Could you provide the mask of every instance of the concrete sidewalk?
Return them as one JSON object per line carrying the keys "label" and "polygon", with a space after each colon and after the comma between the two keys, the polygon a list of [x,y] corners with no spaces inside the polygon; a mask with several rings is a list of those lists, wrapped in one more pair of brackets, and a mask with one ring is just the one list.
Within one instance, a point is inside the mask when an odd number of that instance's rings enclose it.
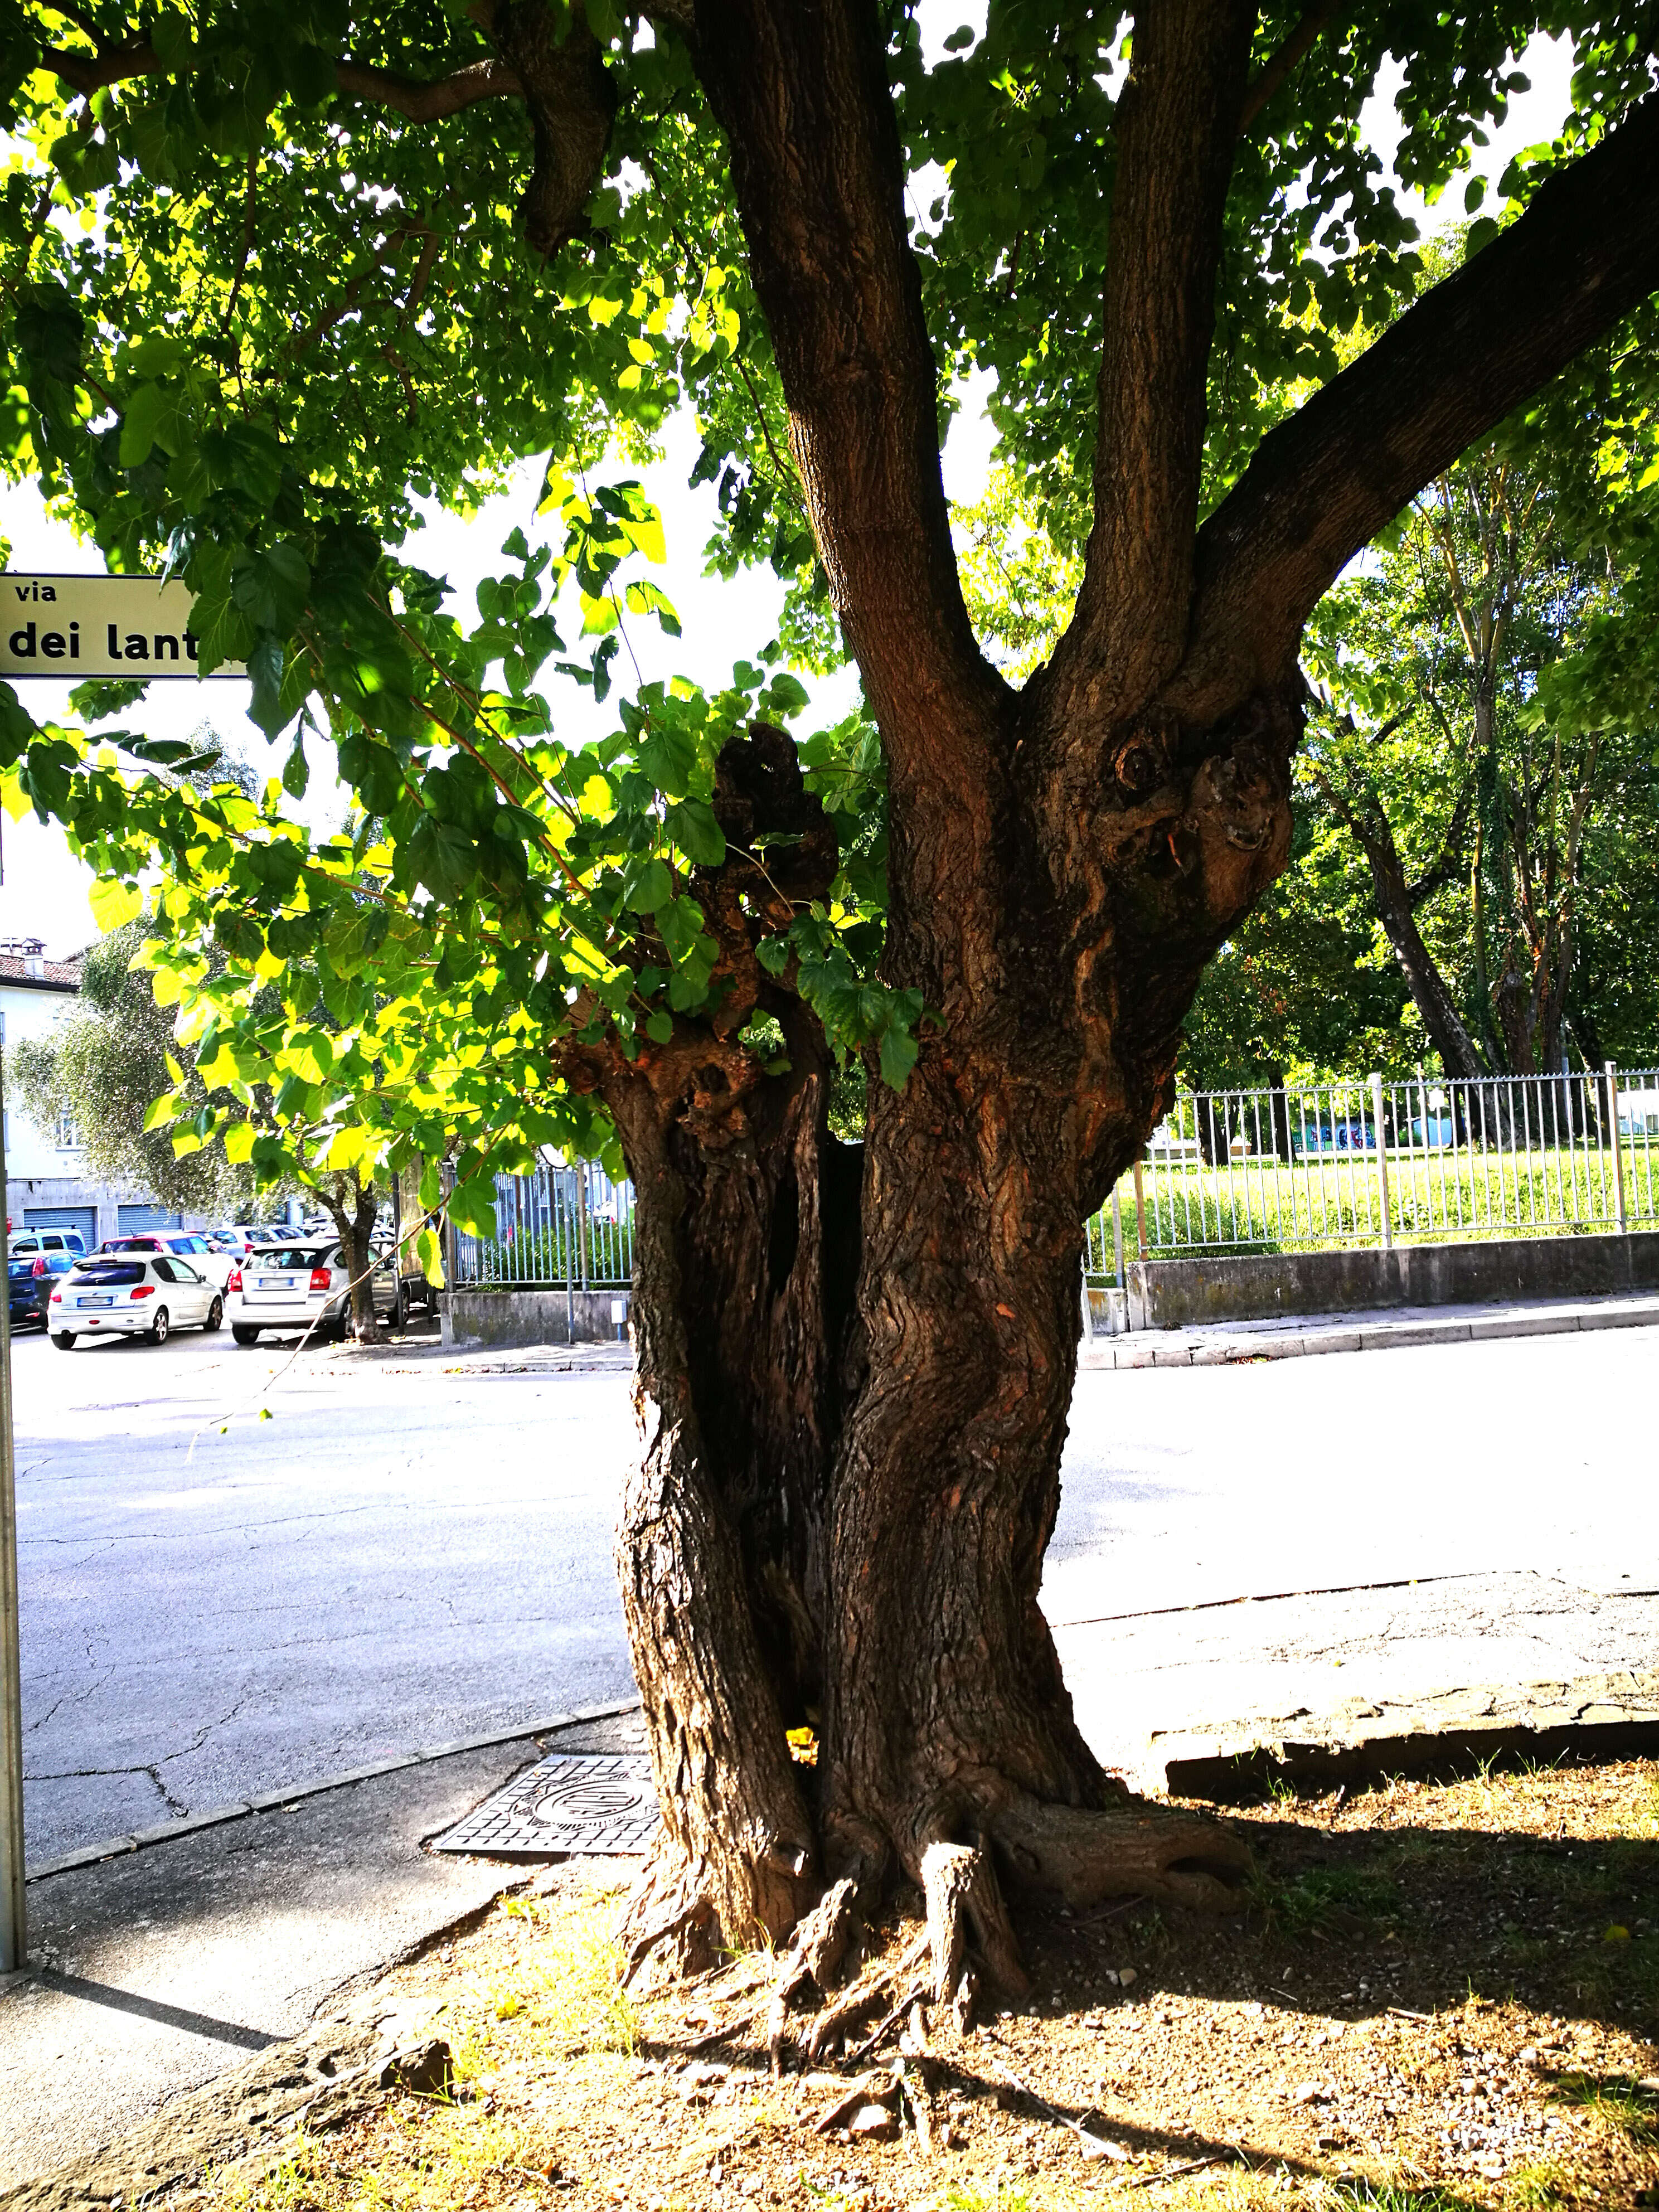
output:
{"label": "concrete sidewalk", "polygon": [[635,1715],[413,1765],[210,1826],[183,1826],[175,1839],[29,1884],[31,1971],[0,1984],[0,2191],[108,2142],[179,2092],[199,2086],[263,2047],[300,2033],[326,2005],[526,1878],[523,1865],[434,1856],[421,1847],[547,1748],[599,1751],[641,1747]]}
{"label": "concrete sidewalk", "polygon": [[1110,1335],[1097,1334],[1081,1346],[1079,1366],[1087,1370],[1206,1365],[1422,1346],[1458,1344],[1659,1325],[1659,1292],[1626,1296],[1475,1305],[1405,1308],[1229,1322]]}

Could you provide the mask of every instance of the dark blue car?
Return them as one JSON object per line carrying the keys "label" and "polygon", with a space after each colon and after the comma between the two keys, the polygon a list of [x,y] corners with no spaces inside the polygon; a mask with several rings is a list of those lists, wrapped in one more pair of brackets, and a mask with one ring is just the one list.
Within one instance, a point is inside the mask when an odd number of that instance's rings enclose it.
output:
{"label": "dark blue car", "polygon": [[22,1322],[45,1322],[45,1309],[53,1279],[68,1273],[76,1261],[84,1255],[85,1247],[81,1233],[71,1229],[25,1228],[10,1231],[8,1240],[9,1308],[13,1327]]}

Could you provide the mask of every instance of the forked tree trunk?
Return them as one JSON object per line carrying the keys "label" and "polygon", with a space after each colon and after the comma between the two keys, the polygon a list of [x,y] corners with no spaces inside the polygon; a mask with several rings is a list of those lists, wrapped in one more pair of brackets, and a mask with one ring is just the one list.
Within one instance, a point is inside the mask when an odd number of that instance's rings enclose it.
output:
{"label": "forked tree trunk", "polygon": [[[893,1869],[928,1883],[929,1853],[988,1844],[1004,1877],[1084,1902],[1127,1889],[1192,1904],[1224,1901],[1245,1861],[1224,1830],[1129,1799],[1083,1741],[1037,1599],[1076,1370],[1081,1228],[1169,1100],[1182,1014],[1210,951],[1286,848],[1293,709],[1253,719],[1222,752],[1205,732],[1168,732],[1160,800],[1151,809],[1121,793],[1106,805],[1117,865],[1089,882],[1033,884],[1017,821],[998,836],[945,805],[909,838],[904,865],[955,890],[891,933],[891,975],[962,1015],[928,1043],[902,1094],[874,1082],[860,1189],[825,1127],[827,1058],[817,1026],[799,1002],[781,998],[789,1069],[769,1074],[735,1034],[754,1000],[738,997],[726,1042],[692,1033],[593,1071],[620,1132],[636,1192],[635,1318],[643,1462],[626,1495],[617,1548],[632,1652],[650,1728],[665,1828],[629,1921],[634,1943],[692,1966],[718,1941],[778,1940],[834,1878],[870,1891]],[[755,884],[732,829],[735,790],[768,774],[776,822],[811,843],[816,811],[763,732],[726,750],[717,800],[735,856],[700,892],[720,939]],[[815,1727],[817,1766],[793,1762],[786,1731]],[[1048,907],[1056,933],[1038,957],[1032,905]]]}

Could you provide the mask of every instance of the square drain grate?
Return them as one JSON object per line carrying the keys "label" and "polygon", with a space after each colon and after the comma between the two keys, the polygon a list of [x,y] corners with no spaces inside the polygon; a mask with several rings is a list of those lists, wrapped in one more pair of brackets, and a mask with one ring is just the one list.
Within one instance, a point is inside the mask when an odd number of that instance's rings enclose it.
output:
{"label": "square drain grate", "polygon": [[648,1756],[639,1753],[588,1755],[554,1753],[517,1777],[434,1842],[436,1851],[500,1857],[543,1858],[570,1854],[643,1855],[659,1822]]}

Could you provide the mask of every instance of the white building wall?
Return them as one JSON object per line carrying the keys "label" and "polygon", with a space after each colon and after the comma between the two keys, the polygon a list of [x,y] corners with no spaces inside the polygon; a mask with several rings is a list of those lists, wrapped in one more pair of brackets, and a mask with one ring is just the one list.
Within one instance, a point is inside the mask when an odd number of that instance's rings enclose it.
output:
{"label": "white building wall", "polygon": [[[79,1178],[83,1170],[79,1146],[60,1142],[61,1136],[73,1132],[41,1131],[7,1096],[5,1109],[5,1166],[8,1181],[39,1178]],[[0,979],[0,1048],[9,1049],[21,1039],[46,1036],[76,1005],[76,994],[62,990],[31,988],[26,984]]]}

